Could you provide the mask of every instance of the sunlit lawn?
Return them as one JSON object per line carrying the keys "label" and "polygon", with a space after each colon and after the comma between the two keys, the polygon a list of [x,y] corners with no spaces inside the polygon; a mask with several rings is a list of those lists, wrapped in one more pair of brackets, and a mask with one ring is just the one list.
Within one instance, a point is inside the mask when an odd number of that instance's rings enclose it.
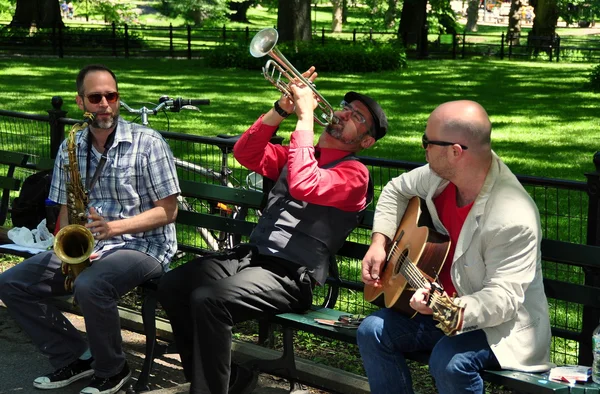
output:
{"label": "sunlit lawn", "polygon": [[[598,114],[599,96],[582,89],[591,66],[583,64],[546,63],[468,60],[464,61],[412,61],[407,69],[395,72],[355,74],[324,73],[317,82],[318,90],[333,104],[338,104],[346,91],[355,90],[367,93],[378,99],[388,114],[390,125],[389,135],[364,154],[377,157],[423,162],[423,152],[419,142],[429,113],[442,102],[457,99],[472,99],[481,103],[488,111],[494,126],[493,147],[517,173],[530,175],[584,180],[584,172],[593,170],[592,157],[600,146]],[[221,133],[237,134],[243,132],[259,114],[269,109],[279,93],[262,76],[259,70],[211,69],[203,68],[200,60],[134,59],[88,59],[0,59],[0,90],[0,108],[33,113],[45,114],[53,95],[63,96],[70,117],[81,116],[74,102],[74,80],[78,69],[87,63],[102,62],[113,68],[119,77],[122,96],[127,103],[139,106],[148,102],[156,102],[161,95],[211,99],[211,106],[201,108],[203,113],[185,112],[169,115],[171,131],[211,136]],[[287,138],[295,125],[291,117],[281,128],[279,133]],[[167,129],[164,115],[150,120],[156,129]],[[295,65],[300,69],[308,65]]]}

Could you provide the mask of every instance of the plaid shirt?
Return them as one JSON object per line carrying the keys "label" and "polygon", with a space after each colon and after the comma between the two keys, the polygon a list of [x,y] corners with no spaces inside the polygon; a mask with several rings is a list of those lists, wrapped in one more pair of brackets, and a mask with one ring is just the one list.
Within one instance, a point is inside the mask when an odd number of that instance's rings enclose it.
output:
{"label": "plaid shirt", "polygon": [[[168,145],[159,133],[151,129],[126,121],[119,117],[114,141],[107,154],[107,160],[96,184],[89,193],[89,207],[95,207],[99,214],[108,221],[130,218],[154,207],[153,202],[180,193],[176,169],[172,153]],[[123,248],[137,250],[155,258],[166,268],[177,249],[175,225],[172,223],[144,232],[122,235],[106,240],[97,241],[94,252],[100,253],[115,248]],[[49,198],[62,205],[67,204],[66,187],[68,176],[64,167],[68,162],[68,154],[64,140],[56,158]],[[89,129],[87,128],[76,135],[78,164],[83,184],[86,185],[87,176],[92,177],[99,163],[100,154],[92,148],[89,173],[86,171]]]}

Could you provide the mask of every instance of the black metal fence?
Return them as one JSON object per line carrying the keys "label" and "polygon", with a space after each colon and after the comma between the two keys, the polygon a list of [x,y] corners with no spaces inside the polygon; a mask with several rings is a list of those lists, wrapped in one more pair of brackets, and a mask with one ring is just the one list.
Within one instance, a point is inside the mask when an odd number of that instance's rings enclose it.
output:
{"label": "black metal fence", "polygon": [[[221,43],[230,42],[242,42],[248,44],[258,29],[209,28],[161,26],[117,25],[113,23],[72,25],[62,28],[32,29],[17,29],[0,26],[0,55],[69,56],[150,57],[193,58],[203,57],[203,52]],[[550,61],[597,61],[600,57],[600,39],[574,37],[539,37],[522,34],[520,38],[495,34],[464,33],[460,34],[428,34],[428,43],[417,50],[410,46],[406,54],[422,58],[446,58],[453,59],[479,56],[507,59],[538,59]],[[335,42],[351,43],[396,41],[398,33],[391,31],[355,30],[333,34],[322,29],[313,35],[314,42],[325,46]]]}
{"label": "black metal fence", "polygon": [[[594,156],[586,182],[523,176],[517,176],[539,207],[544,238],[582,244],[600,245],[600,151]],[[65,134],[65,129],[79,121],[69,118],[61,108],[62,100],[53,98],[53,109],[48,111],[48,115],[39,115],[0,110],[0,149],[31,154],[35,157],[54,157]],[[243,187],[245,179],[250,173],[235,161],[230,153],[235,141],[218,138],[204,137],[170,132],[161,132],[173,150],[175,157],[206,169],[211,169],[218,173],[226,173],[232,186]],[[339,272],[345,286],[340,291],[336,308],[355,313],[369,313],[374,307],[363,300],[359,293],[362,288],[359,260],[339,258]],[[366,157],[360,159],[369,169],[375,182],[376,199],[388,180],[421,165],[417,163]],[[584,312],[581,305],[564,305],[562,301],[550,299],[552,326],[578,331],[582,330]],[[560,277],[562,281],[566,275],[572,283],[600,286],[597,272],[589,272],[575,267],[544,262],[544,275],[549,278]],[[576,341],[555,337],[553,344],[553,359],[560,363],[576,363],[580,345]],[[180,231],[178,227],[178,239],[181,244],[198,247],[199,237],[189,236],[189,231]],[[370,241],[370,230],[356,229],[351,236],[354,241],[368,245]],[[179,175],[205,182],[221,182],[196,172],[190,171]],[[317,299],[322,298],[325,293],[316,293]],[[570,316],[563,322],[565,313]],[[586,326],[585,332],[592,331]],[[597,320],[589,324],[597,324]]]}

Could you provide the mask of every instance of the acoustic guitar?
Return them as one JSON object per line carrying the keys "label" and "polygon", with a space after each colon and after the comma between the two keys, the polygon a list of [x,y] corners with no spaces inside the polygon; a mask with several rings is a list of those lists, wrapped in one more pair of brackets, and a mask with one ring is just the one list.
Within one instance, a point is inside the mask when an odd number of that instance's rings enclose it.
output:
{"label": "acoustic guitar", "polygon": [[450,241],[448,237],[433,230],[431,218],[427,210],[425,202],[418,197],[412,197],[409,202],[393,240],[386,247],[387,257],[380,275],[382,287],[376,287],[365,284],[364,295],[365,300],[380,306],[394,309],[412,318],[417,312],[409,306],[409,302],[416,289],[424,287],[430,283],[429,307],[433,310],[433,318],[440,323],[436,326],[449,335],[453,335],[458,330],[465,308],[457,306],[452,299],[443,293],[443,289],[435,280],[447,256],[450,246]]}

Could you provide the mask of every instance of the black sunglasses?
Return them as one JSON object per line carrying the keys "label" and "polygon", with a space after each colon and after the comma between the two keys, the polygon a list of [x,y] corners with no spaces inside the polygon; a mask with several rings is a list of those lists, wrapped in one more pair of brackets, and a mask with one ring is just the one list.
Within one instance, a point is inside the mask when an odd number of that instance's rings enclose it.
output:
{"label": "black sunglasses", "polygon": [[443,141],[439,141],[429,140],[426,135],[427,134],[423,134],[422,139],[422,144],[425,149],[427,148],[429,144],[441,146],[451,146],[456,144],[460,146],[463,150],[467,150],[468,148],[467,146],[453,142]]}
{"label": "black sunglasses", "polygon": [[103,97],[106,98],[107,103],[112,103],[110,104],[117,102],[119,98],[119,93],[117,92],[112,92],[104,94],[96,93],[86,96],[88,100],[91,104],[99,104],[102,100]]}

